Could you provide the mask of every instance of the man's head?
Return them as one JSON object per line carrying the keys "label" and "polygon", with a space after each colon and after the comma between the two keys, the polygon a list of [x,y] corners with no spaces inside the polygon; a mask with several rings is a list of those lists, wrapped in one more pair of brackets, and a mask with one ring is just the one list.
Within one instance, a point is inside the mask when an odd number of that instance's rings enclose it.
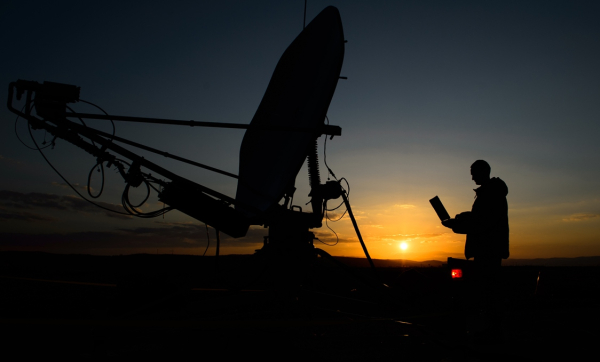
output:
{"label": "man's head", "polygon": [[476,185],[482,185],[490,179],[490,175],[491,169],[490,165],[484,160],[476,160],[471,166],[471,171],[472,179]]}

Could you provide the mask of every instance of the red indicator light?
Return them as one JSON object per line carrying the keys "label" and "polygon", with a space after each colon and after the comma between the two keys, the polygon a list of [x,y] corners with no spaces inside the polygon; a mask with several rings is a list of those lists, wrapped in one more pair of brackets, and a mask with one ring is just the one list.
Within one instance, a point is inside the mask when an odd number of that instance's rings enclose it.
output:
{"label": "red indicator light", "polygon": [[453,279],[456,278],[462,278],[462,270],[460,269],[452,269],[451,272],[451,276]]}

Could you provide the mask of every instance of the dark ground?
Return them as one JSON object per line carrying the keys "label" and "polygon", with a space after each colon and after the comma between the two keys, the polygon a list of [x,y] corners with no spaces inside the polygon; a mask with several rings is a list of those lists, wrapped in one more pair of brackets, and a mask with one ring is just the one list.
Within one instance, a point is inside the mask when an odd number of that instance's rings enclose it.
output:
{"label": "dark ground", "polygon": [[255,357],[267,360],[388,361],[520,361],[583,360],[596,353],[600,318],[599,267],[503,267],[502,304],[504,311],[504,340],[498,345],[482,346],[473,344],[471,336],[478,331],[481,322],[471,301],[467,296],[464,281],[451,280],[446,267],[412,268],[381,268],[378,275],[390,288],[370,286],[373,279],[370,269],[359,267],[345,269],[324,258],[317,258],[310,266],[300,267],[299,261],[256,256],[220,256],[218,266],[214,257],[158,255],[115,256],[111,257],[14,252],[1,252],[0,257],[0,321],[3,354],[24,357],[34,355],[96,360],[119,358],[167,358],[172,359],[217,357],[226,360]]}

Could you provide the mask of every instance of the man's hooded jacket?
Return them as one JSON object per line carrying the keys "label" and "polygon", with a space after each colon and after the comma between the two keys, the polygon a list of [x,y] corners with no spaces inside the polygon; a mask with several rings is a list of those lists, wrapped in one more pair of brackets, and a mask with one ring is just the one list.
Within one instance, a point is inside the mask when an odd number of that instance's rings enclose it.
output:
{"label": "man's hooded jacket", "polygon": [[504,181],[499,178],[492,178],[486,183],[475,190],[476,196],[471,212],[465,212],[455,216],[456,221],[453,229],[454,233],[467,234],[465,249],[465,256],[468,260],[472,257],[491,257],[495,258],[499,257],[505,259],[509,258],[509,239],[508,206],[506,197],[508,193],[508,189]]}

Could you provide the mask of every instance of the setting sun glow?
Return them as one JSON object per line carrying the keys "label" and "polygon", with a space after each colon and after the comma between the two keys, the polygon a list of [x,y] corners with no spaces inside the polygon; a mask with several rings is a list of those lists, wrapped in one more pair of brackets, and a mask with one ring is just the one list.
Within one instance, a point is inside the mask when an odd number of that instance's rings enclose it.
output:
{"label": "setting sun glow", "polygon": [[403,251],[404,250],[408,249],[408,244],[404,242],[400,243],[400,247]]}

